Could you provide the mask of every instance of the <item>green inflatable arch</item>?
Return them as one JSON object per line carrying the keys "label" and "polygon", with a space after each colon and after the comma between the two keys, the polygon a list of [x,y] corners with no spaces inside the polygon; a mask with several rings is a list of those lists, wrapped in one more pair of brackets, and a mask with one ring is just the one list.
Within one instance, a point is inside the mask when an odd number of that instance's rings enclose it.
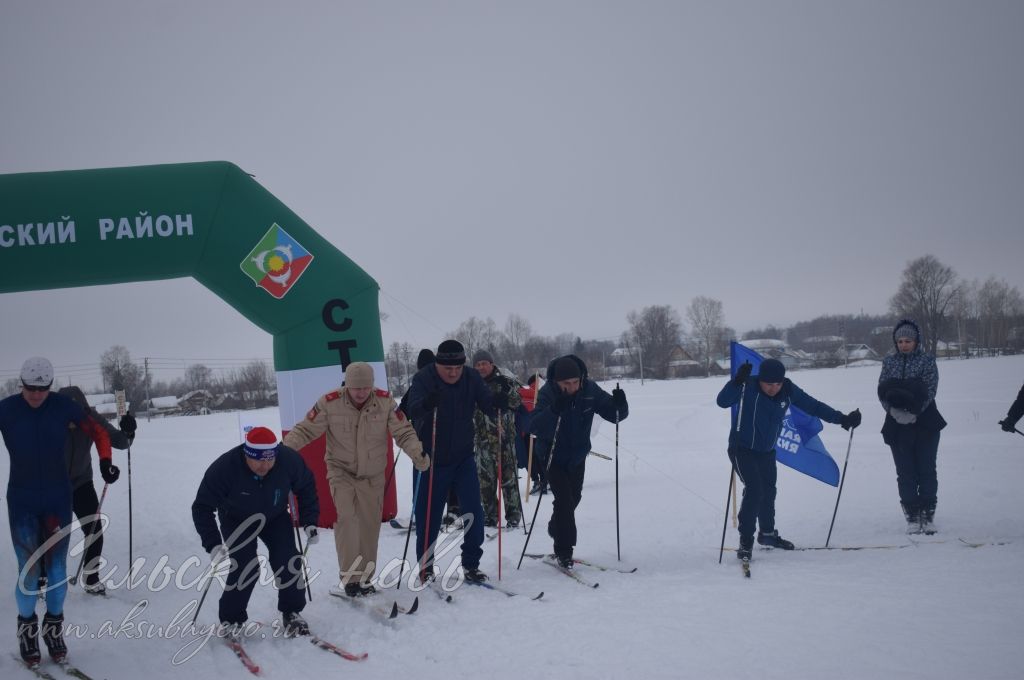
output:
{"label": "green inflatable arch", "polygon": [[282,428],[289,431],[321,395],[340,386],[344,367],[352,361],[366,361],[374,365],[378,385],[386,385],[378,303],[378,285],[372,278],[236,165],[224,161],[120,168],[0,175],[0,293],[165,279],[192,276],[272,336]]}

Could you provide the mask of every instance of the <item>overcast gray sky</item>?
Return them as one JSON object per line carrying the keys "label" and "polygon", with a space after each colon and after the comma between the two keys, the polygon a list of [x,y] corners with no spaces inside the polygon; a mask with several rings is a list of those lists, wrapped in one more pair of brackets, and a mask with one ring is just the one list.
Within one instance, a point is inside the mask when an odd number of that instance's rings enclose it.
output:
{"label": "overcast gray sky", "polygon": [[[996,276],[1024,290],[1024,77],[1024,3],[1016,1],[698,2],[32,2],[7,0],[0,5],[0,174],[224,159],[237,163],[380,283],[384,339],[431,347],[471,314],[503,323],[511,312],[527,317],[538,334],[574,333],[585,338],[618,336],[628,311],[659,303],[683,310],[697,294],[722,300],[727,323],[740,331],[770,323],[785,325],[826,313],[883,313],[908,260],[931,253],[966,278]],[[110,344],[126,344],[135,357],[270,357],[271,339],[191,279],[94,288],[0,295],[0,370],[16,369],[27,355],[42,353],[59,365],[94,362]]]}

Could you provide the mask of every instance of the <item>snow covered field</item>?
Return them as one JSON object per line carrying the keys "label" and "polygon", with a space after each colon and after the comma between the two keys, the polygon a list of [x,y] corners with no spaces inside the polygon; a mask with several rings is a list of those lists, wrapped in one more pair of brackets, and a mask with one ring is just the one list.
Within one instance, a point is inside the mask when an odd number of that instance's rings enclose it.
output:
{"label": "snow covered field", "polygon": [[[448,605],[424,592],[418,613],[385,626],[326,594],[337,573],[332,534],[311,549],[314,601],[303,612],[316,633],[347,648],[370,653],[366,662],[350,663],[297,640],[253,639],[246,646],[267,677],[433,678],[460,677],[663,678],[1022,678],[1019,619],[1024,607],[1024,521],[1019,484],[1024,475],[1024,437],[1003,433],[997,426],[1024,380],[1024,357],[940,362],[939,408],[949,423],[940,443],[937,535],[907,538],[897,496],[893,462],[879,435],[883,415],[874,396],[878,367],[791,372],[790,377],[812,395],[845,412],[859,406],[865,418],[855,437],[831,545],[880,549],[791,552],[755,549],[751,580],[743,579],[733,552],[717,562],[729,470],[725,449],[729,414],[713,404],[724,379],[624,383],[632,414],[621,426],[619,454],[622,564],[640,567],[636,574],[600,573],[581,566],[580,573],[601,584],[590,591],[535,560],[514,569],[524,540],[522,530],[503,534],[502,585],[525,594],[546,591],[540,602],[463,586]],[[197,650],[195,636],[183,632],[199,590],[160,584],[165,564],[187,585],[202,576],[191,556],[205,557],[191,522],[190,505],[207,463],[239,440],[236,413],[142,421],[132,455],[135,559],[145,558],[135,577],[151,578],[151,585],[114,588],[104,600],[71,588],[66,605],[67,621],[82,627],[83,639],[68,638],[71,660],[98,679],[179,678],[198,680],[250,677],[229,649],[213,642]],[[837,490],[780,466],[777,522],[781,533],[799,546],[824,546]],[[616,557],[614,463],[591,457],[579,515],[578,556],[613,565]],[[104,509],[111,517],[104,553],[120,582],[128,562],[127,475],[124,452],[114,453],[123,477],[109,492]],[[277,615],[273,587],[257,586],[249,610],[251,618],[270,623]],[[398,467],[400,518],[409,519],[411,465],[404,455]],[[842,468],[849,435],[827,423],[821,437]],[[405,535],[382,527],[381,559],[401,558]],[[16,653],[14,597],[0,598],[8,650]],[[16,565],[8,537],[0,541],[0,575],[12,589]],[[603,422],[594,440],[595,450],[614,455],[614,425]],[[0,678],[32,677],[6,654],[0,656]],[[486,542],[482,569],[497,578],[497,540]],[[199,614],[203,626],[216,622],[216,586]],[[531,553],[551,550],[541,523],[530,544]],[[278,427],[276,409],[244,416]],[[725,545],[735,547],[738,538],[730,522]],[[546,522],[551,510],[547,497],[538,516]],[[3,454],[0,469],[6,479],[9,458]],[[456,549],[438,563],[443,567],[458,554]],[[532,518],[536,496],[524,510]]]}

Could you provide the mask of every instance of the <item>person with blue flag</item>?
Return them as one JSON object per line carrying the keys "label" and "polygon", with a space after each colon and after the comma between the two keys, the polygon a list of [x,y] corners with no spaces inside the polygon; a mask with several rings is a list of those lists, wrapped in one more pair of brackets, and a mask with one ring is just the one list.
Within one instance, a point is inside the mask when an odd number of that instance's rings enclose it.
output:
{"label": "person with blue flag", "polygon": [[862,420],[859,410],[844,414],[811,397],[785,376],[785,367],[778,359],[765,359],[760,365],[758,374],[751,376],[753,365],[746,361],[717,395],[718,407],[727,408],[738,405],[729,435],[728,456],[744,487],[739,513],[739,527],[740,540],[737,558],[750,560],[752,552],[755,526],[759,527],[758,544],[792,551],[793,543],[781,537],[775,526],[775,509],[777,470],[775,449],[787,411],[792,405],[811,415],[849,430],[858,426]]}

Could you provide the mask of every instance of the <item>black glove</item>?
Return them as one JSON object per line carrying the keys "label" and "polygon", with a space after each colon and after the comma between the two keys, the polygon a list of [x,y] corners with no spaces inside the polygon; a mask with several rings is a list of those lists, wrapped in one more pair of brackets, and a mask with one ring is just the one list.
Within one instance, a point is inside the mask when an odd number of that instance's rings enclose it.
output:
{"label": "black glove", "polygon": [[509,401],[510,394],[506,391],[502,391],[492,395],[492,403],[495,408],[501,410],[507,410],[510,408]]}
{"label": "black glove", "polygon": [[426,410],[432,410],[438,406],[440,402],[440,393],[436,391],[432,391],[425,395],[422,401],[422,407]]}
{"label": "black glove", "polygon": [[752,365],[749,361],[745,361],[739,368],[732,382],[737,386],[743,386],[749,377],[752,371]]}
{"label": "black glove", "polygon": [[1012,433],[1016,431],[1015,423],[1010,422],[1010,418],[1006,418],[1005,420],[999,421],[1002,431]]}
{"label": "black glove", "polygon": [[137,424],[136,420],[129,411],[119,419],[119,428],[129,439],[134,438],[137,428]]}
{"label": "black glove", "polygon": [[861,424],[862,418],[859,409],[855,409],[847,414],[843,415],[840,424],[844,430],[849,430],[857,427]]}
{"label": "black glove", "polygon": [[611,392],[612,403],[617,412],[625,409],[627,405],[626,398],[624,391],[620,388],[616,388]]}
{"label": "black glove", "polygon": [[100,467],[101,475],[105,482],[111,484],[115,483],[119,479],[120,471],[118,467],[113,465],[111,461],[107,459],[100,459]]}
{"label": "black glove", "polygon": [[554,414],[560,415],[566,411],[572,404],[574,396],[560,390],[558,390],[555,400],[551,403],[551,409]]}

